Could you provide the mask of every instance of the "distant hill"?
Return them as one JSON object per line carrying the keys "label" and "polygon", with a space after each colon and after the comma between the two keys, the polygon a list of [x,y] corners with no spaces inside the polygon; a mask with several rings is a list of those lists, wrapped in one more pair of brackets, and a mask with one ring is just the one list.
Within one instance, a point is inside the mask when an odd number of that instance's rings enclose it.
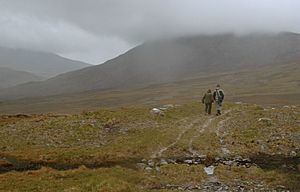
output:
{"label": "distant hill", "polygon": [[29,72],[19,71],[13,70],[8,68],[0,67],[0,89],[14,86],[16,85],[34,81],[39,81],[45,79],[43,78],[38,76],[30,73]]}
{"label": "distant hill", "polygon": [[55,54],[42,52],[38,52],[21,49],[15,49],[0,47],[0,67],[4,67],[20,71],[24,71],[48,78],[67,72],[79,69],[90,66],[89,64],[85,63],[64,58]]}
{"label": "distant hill", "polygon": [[292,33],[281,33],[277,34],[254,34],[242,36],[238,36],[231,34],[215,35],[211,36],[205,35],[179,38],[149,42],[134,48],[126,53],[101,65],[86,68],[60,75],[56,77],[43,82],[31,83],[3,90],[0,94],[0,98],[5,99],[9,98],[11,99],[29,97],[33,97],[75,93],[96,90],[105,90],[141,87],[152,84],[158,84],[183,80],[191,78],[204,77],[210,75],[221,73],[225,73],[249,69],[258,69],[263,66],[284,64],[296,62],[300,60],[300,35]]}

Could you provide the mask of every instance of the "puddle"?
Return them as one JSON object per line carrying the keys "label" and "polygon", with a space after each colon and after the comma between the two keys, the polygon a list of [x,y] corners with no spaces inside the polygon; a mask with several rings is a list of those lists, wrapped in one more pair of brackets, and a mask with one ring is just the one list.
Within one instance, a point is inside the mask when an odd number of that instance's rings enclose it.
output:
{"label": "puddle", "polygon": [[298,172],[299,172],[298,168],[297,167],[300,163],[300,158],[298,157],[289,157],[282,155],[274,155],[262,154],[258,154],[260,155],[253,156],[249,159],[251,159],[251,162],[255,163],[256,165],[263,169],[274,169],[281,170],[289,172],[289,171]]}
{"label": "puddle", "polygon": [[[8,164],[0,166],[0,173],[6,173],[12,171],[17,171],[21,172],[23,171],[38,170],[43,167],[47,167],[58,170],[67,170],[76,169],[80,167],[80,166],[84,166],[90,169],[105,168],[115,167],[118,166],[126,168],[134,169],[138,169],[137,164],[142,163],[146,164],[144,166],[157,167],[162,166],[166,164],[182,164],[195,165],[216,166],[219,164],[230,166],[234,165],[238,166],[242,166],[246,168],[253,166],[257,166],[263,169],[272,169],[281,170],[289,172],[295,172],[299,171],[297,167],[300,163],[300,157],[288,157],[281,155],[275,155],[259,154],[248,158],[237,157],[233,158],[215,158],[203,156],[199,157],[181,157],[162,159],[153,159],[145,162],[140,159],[130,159],[118,161],[99,162],[89,163],[72,163],[44,162],[36,162],[21,160],[11,156],[2,157],[1,159],[8,162]],[[148,162],[151,161],[153,165],[148,165]]]}
{"label": "puddle", "polygon": [[47,162],[34,162],[25,160],[21,160],[11,156],[1,157],[2,160],[6,161],[11,165],[1,166],[0,167],[0,174],[7,173],[7,172],[16,171],[20,172],[38,170],[42,168],[43,167],[48,167],[57,170],[67,170],[76,169],[80,167],[80,166],[84,166],[90,169],[105,168],[115,167],[118,166],[133,169],[137,169],[136,165],[135,164],[141,160],[137,159],[133,159],[118,161],[109,162],[89,163],[84,163],[78,164],[74,163],[66,164],[68,163]]}

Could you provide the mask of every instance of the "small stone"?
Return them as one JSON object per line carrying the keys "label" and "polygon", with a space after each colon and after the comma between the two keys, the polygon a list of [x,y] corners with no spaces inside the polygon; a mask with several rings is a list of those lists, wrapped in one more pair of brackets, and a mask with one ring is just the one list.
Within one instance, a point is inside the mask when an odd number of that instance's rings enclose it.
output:
{"label": "small stone", "polygon": [[169,159],[166,161],[171,164],[177,164],[176,161],[177,160]]}
{"label": "small stone", "polygon": [[191,160],[184,160],[184,163],[191,164],[193,164],[193,161]]}
{"label": "small stone", "polygon": [[223,147],[221,149],[223,154],[226,155],[230,154],[231,153],[227,148]]}
{"label": "small stone", "polygon": [[145,170],[147,171],[151,171],[154,170],[150,167],[146,167]]}
{"label": "small stone", "polygon": [[153,114],[160,115],[164,115],[164,112],[161,110],[157,108],[153,108],[150,112]]}
{"label": "small stone", "polygon": [[141,169],[144,169],[146,166],[146,164],[142,163],[137,163],[137,167]]}
{"label": "small stone", "polygon": [[168,163],[165,159],[161,159],[160,164],[161,165],[167,165]]}
{"label": "small stone", "polygon": [[262,122],[268,125],[271,125],[272,121],[270,118],[259,118],[258,121],[261,122]]}
{"label": "small stone", "polygon": [[230,166],[234,164],[234,161],[228,160],[230,161],[224,161],[222,162],[226,165],[229,165]]}
{"label": "small stone", "polygon": [[206,175],[213,175],[214,173],[214,171],[215,167],[213,166],[207,166],[209,167],[204,167],[204,171],[208,174]]}
{"label": "small stone", "polygon": [[148,164],[150,167],[154,167],[155,163],[151,160],[150,161],[149,159]]}
{"label": "small stone", "polygon": [[295,151],[291,151],[290,154],[290,156],[295,157],[297,156],[297,153]]}

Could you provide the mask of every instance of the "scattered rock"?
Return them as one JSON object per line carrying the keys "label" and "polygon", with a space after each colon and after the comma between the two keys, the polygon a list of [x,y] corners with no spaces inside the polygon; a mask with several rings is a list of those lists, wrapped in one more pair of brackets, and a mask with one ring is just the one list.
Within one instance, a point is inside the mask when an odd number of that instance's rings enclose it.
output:
{"label": "scattered rock", "polygon": [[212,166],[207,167],[204,167],[204,171],[208,174],[206,175],[213,175],[214,173],[214,171],[215,167],[211,165]]}
{"label": "scattered rock", "polygon": [[262,122],[268,125],[271,125],[272,121],[270,118],[259,118],[258,121],[261,122]]}
{"label": "scattered rock", "polygon": [[144,163],[148,161],[146,159],[142,159],[142,160],[140,161]]}
{"label": "scattered rock", "polygon": [[172,104],[165,104],[167,105],[163,105],[163,107],[169,109],[169,108],[173,108],[176,107]]}
{"label": "scattered rock", "polygon": [[168,163],[165,159],[161,159],[160,164],[161,165],[167,165]]}
{"label": "scattered rock", "polygon": [[145,169],[146,165],[147,164],[141,163],[137,163],[137,167],[141,169]]}
{"label": "scattered rock", "polygon": [[157,108],[153,108],[150,112],[153,114],[160,115],[164,115],[164,112],[161,110]]}
{"label": "scattered rock", "polygon": [[184,163],[191,164],[193,164],[193,160],[186,159],[188,160],[184,160]]}
{"label": "scattered rock", "polygon": [[224,155],[229,155],[231,153],[227,148],[223,147],[222,146],[221,150]]}
{"label": "scattered rock", "polygon": [[154,167],[155,165],[155,164],[151,159],[150,161],[149,159],[148,164],[150,167]]}
{"label": "scattered rock", "polygon": [[167,162],[173,164],[177,164],[176,159],[168,159]]}
{"label": "scattered rock", "polygon": [[297,153],[295,151],[291,151],[290,154],[290,156],[295,157],[297,156]]}
{"label": "scattered rock", "polygon": [[146,167],[145,170],[148,171],[152,171],[154,169],[150,167]]}

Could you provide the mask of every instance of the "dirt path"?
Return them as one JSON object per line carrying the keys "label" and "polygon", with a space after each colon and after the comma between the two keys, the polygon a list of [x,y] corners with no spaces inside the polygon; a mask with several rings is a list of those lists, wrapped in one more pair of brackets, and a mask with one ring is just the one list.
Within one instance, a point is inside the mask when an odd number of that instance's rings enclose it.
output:
{"label": "dirt path", "polygon": [[176,145],[181,139],[184,134],[195,126],[195,124],[200,122],[202,120],[200,119],[196,119],[183,128],[183,132],[182,130],[177,137],[174,142],[173,142],[167,146],[162,148],[157,152],[153,153],[151,156],[152,159],[159,158],[163,155],[162,154],[170,148]]}
{"label": "dirt path", "polygon": [[[177,144],[182,138],[185,133],[186,135],[186,132],[191,130],[192,128],[196,126],[196,124],[202,121],[203,121],[203,119],[197,118],[187,125],[183,127],[183,130],[179,133],[174,142],[173,142],[167,146],[162,148],[158,151],[153,153],[151,156],[152,159],[159,158],[161,157],[163,153]],[[210,126],[211,126],[212,122],[219,118],[220,117],[213,116],[209,116],[204,122],[196,131],[197,131],[190,139],[189,143],[188,144],[188,150],[192,155],[193,156],[199,156],[199,155],[198,151],[194,150],[193,147],[193,143],[196,138],[205,131],[207,131]],[[227,117],[225,120],[221,120],[218,126],[222,126],[227,120]],[[230,113],[230,110],[228,110],[224,112],[224,113],[221,117]],[[220,129],[219,127],[218,131]]]}
{"label": "dirt path", "polygon": [[193,155],[191,156],[199,156],[199,153],[195,150],[193,148],[193,141],[202,133],[210,126],[212,122],[215,118],[216,117],[211,117],[205,121],[203,125],[199,128],[197,134],[196,134],[190,139],[188,151]]}
{"label": "dirt path", "polygon": [[[232,111],[230,110],[226,110],[222,116],[215,117],[217,116],[215,116],[209,117],[204,123],[198,130],[197,134],[194,135],[191,139],[189,143],[189,147],[188,151],[193,155],[191,156],[197,156],[201,155],[197,151],[193,149],[193,143],[196,138],[205,131],[208,131],[208,128],[211,126],[212,122],[216,120],[220,117],[222,117],[226,115]],[[227,121],[231,118],[227,117],[226,119],[219,121],[218,125],[217,126],[216,133],[219,138],[219,131],[220,129],[225,123]]]}

